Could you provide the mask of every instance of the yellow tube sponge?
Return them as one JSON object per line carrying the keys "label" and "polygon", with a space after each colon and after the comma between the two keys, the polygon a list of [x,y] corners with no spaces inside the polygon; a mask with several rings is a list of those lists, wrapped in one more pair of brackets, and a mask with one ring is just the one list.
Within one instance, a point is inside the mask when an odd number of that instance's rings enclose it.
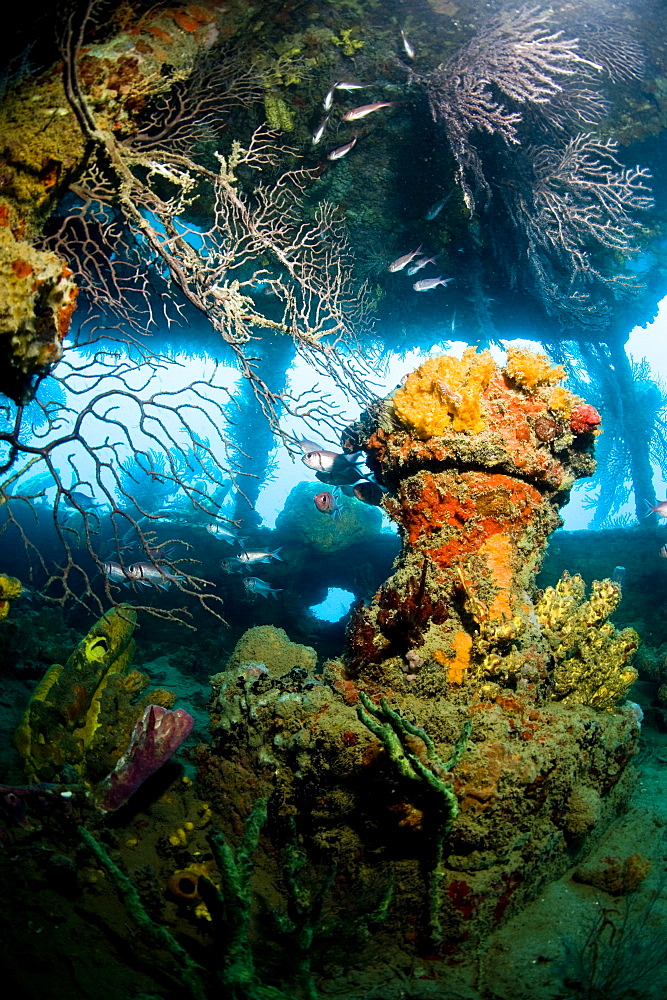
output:
{"label": "yellow tube sponge", "polygon": [[399,421],[407,427],[414,436],[422,440],[441,435],[448,431],[478,433],[485,429],[486,424],[482,414],[481,397],[497,367],[490,353],[486,351],[477,354],[476,348],[466,348],[461,359],[448,356],[440,356],[429,359],[407,378],[405,385],[396,392],[393,398],[394,412]]}
{"label": "yellow tube sponge", "polygon": [[10,607],[10,602],[21,596],[22,590],[22,586],[19,580],[6,574],[0,574],[0,621],[4,620],[8,615]]}

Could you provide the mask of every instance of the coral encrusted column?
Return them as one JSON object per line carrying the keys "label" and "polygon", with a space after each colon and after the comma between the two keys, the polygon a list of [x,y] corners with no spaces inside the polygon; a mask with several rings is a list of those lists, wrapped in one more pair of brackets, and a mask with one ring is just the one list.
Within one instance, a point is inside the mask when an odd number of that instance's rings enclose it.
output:
{"label": "coral encrusted column", "polygon": [[385,690],[397,671],[432,691],[463,692],[491,677],[538,694],[552,656],[536,620],[531,595],[548,536],[560,523],[558,510],[567,500],[574,481],[594,471],[592,447],[600,420],[595,410],[558,385],[565,373],[542,355],[510,348],[506,366],[498,367],[490,354],[470,349],[460,359],[445,356],[429,359],[369,416],[350,429],[346,444],[366,450],[369,465],[388,491],[383,505],[399,526],[404,545],[393,576],[378,590],[370,606],[358,609],[349,631],[349,669],[367,689]]}

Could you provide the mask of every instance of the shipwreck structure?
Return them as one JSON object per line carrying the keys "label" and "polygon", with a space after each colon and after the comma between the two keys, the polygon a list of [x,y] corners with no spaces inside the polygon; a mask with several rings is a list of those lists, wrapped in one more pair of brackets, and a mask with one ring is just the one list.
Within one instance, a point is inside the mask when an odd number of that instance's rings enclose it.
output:
{"label": "shipwreck structure", "polygon": [[400,526],[403,543],[393,574],[352,618],[347,655],[316,674],[314,653],[269,626],[251,630],[241,639],[227,670],[213,679],[213,744],[199,759],[204,790],[220,811],[230,838],[238,837],[255,797],[269,804],[259,850],[257,891],[269,907],[299,912],[309,928],[310,963],[350,945],[342,928],[352,928],[356,948],[374,931],[370,948],[405,949],[442,958],[478,941],[534,896],[544,882],[559,877],[616,812],[628,791],[639,725],[631,705],[622,702],[637,674],[629,664],[639,638],[630,628],[619,633],[607,620],[620,598],[620,586],[608,580],[594,583],[589,597],[581,577],[564,576],[556,587],[538,593],[534,582],[547,542],[575,480],[593,471],[593,443],[601,421],[595,409],[559,386],[563,373],[543,356],[513,349],[503,368],[488,353],[468,349],[461,358],[431,358],[344,434],[344,448],[364,450],[377,478],[389,491],[383,505]]}

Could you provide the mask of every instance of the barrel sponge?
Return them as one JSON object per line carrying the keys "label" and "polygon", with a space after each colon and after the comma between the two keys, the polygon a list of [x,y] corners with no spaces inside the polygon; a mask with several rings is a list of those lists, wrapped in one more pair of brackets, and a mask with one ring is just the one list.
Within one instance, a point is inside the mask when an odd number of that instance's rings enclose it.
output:
{"label": "barrel sponge", "polygon": [[269,625],[254,627],[246,631],[238,641],[227,665],[227,670],[230,671],[251,663],[254,665],[263,664],[271,676],[278,677],[297,667],[310,672],[316,668],[317,656],[315,650],[311,647],[291,642],[285,630]]}
{"label": "barrel sponge", "polygon": [[298,540],[298,546],[302,550],[306,547],[327,554],[341,551],[361,543],[366,543],[382,530],[382,515],[380,510],[355,498],[342,494],[336,499],[342,515],[335,519],[331,516],[318,510],[313,500],[320,492],[335,489],[324,484],[302,481],[293,488],[276,520],[276,528],[283,538]]}

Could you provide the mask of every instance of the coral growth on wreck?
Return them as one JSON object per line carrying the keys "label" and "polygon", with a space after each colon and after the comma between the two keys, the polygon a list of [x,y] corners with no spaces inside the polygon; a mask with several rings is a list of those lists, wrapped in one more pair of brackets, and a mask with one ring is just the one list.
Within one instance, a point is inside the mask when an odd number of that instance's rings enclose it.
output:
{"label": "coral growth on wreck", "polygon": [[382,530],[382,520],[379,510],[342,494],[336,499],[341,511],[340,519],[335,519],[317,510],[313,498],[324,489],[320,483],[300,482],[292,489],[276,519],[276,528],[282,533],[298,537],[300,546],[306,545],[319,553],[328,554],[346,549],[368,539]]}
{"label": "coral growth on wreck", "polygon": [[[95,625],[63,666],[53,665],[35,690],[15,739],[32,785],[10,791],[19,802],[59,798],[58,782],[77,781],[77,810],[85,815],[78,834],[91,884],[102,877],[123,902],[115,916],[127,914],[167,959],[168,974],[201,1000],[219,989],[238,996],[314,996],[316,977],[327,967],[375,967],[389,952],[408,956],[433,976],[444,956],[462,955],[574,863],[616,814],[630,791],[638,730],[637,712],[625,699],[635,675],[630,661],[638,640],[632,629],[617,632],[610,620],[622,593],[612,580],[595,581],[588,596],[582,578],[568,575],[540,592],[534,578],[574,480],[591,473],[599,418],[595,410],[557,384],[562,374],[541,356],[515,352],[503,367],[471,350],[450,365],[434,358],[342,434],[345,450],[362,450],[384,491],[382,505],[399,526],[402,548],[390,577],[352,616],[345,656],[318,665],[316,652],[271,625],[251,628],[240,637],[224,668],[212,677],[210,740],[196,749],[197,783],[165,777],[163,791],[108,849],[108,831],[98,829],[190,732],[191,717],[164,709],[174,701],[170,691],[147,691],[148,677],[131,668],[135,614],[127,605],[110,612]],[[607,864],[602,877],[622,886],[647,874],[641,857],[634,865]],[[192,956],[214,940],[220,945],[204,968]],[[270,955],[277,948],[285,958],[278,976]],[[97,907],[94,886],[79,905]],[[439,433],[424,436],[437,416]]]}
{"label": "coral growth on wreck", "polygon": [[21,596],[23,588],[19,580],[4,573],[0,573],[0,621],[3,621],[9,613],[11,602]]}
{"label": "coral growth on wreck", "polygon": [[[528,901],[543,882],[558,877],[584,847],[587,836],[607,823],[627,793],[638,730],[636,714],[622,704],[634,675],[629,662],[637,638],[608,624],[620,591],[610,580],[595,584],[589,600],[579,589],[565,621],[552,617],[558,600],[536,591],[535,576],[572,484],[594,470],[593,448],[599,420],[586,408],[586,424],[573,426],[570,416],[585,404],[557,384],[563,374],[542,356],[514,351],[505,367],[469,349],[461,359],[430,359],[395,392],[343,433],[343,446],[351,452],[361,448],[386,493],[382,505],[399,526],[403,547],[391,576],[368,603],[357,607],[349,630],[347,655],[316,671],[281,641],[279,666],[250,639],[214,680],[212,746],[200,755],[202,789],[231,831],[240,829],[255,795],[271,802],[258,857],[284,905],[308,884],[328,893],[329,927],[343,928],[369,912],[383,912],[381,936],[424,955],[450,953],[478,940]],[[294,825],[303,857],[302,881],[287,881],[280,860],[286,822]],[[331,940],[319,941],[313,924],[309,962],[331,955]],[[391,902],[383,902],[388,877],[391,881]]]}
{"label": "coral growth on wreck", "polygon": [[22,758],[27,777],[32,781],[67,781],[68,770],[76,773],[83,784],[92,787],[113,769],[129,743],[131,734],[149,705],[171,708],[176,697],[172,692],[155,688],[148,691],[150,680],[146,674],[131,667],[135,644],[132,638],[137,616],[130,606],[122,605],[105,614],[82,640],[64,665],[53,664],[36,687],[14,738],[15,744]]}

